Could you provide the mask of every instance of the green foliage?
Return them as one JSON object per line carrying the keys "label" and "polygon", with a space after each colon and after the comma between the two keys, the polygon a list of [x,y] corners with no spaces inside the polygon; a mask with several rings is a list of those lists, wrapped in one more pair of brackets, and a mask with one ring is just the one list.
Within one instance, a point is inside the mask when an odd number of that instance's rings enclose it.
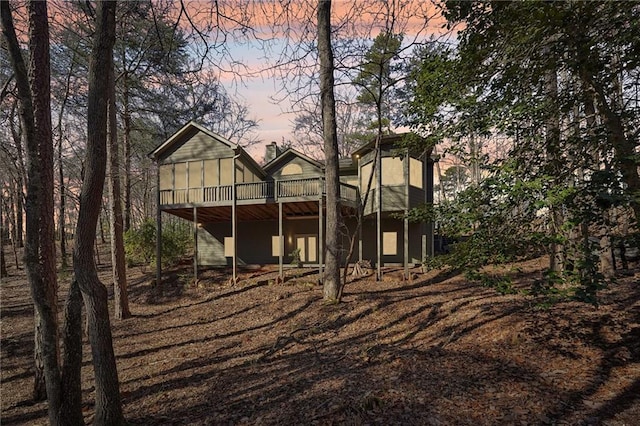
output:
{"label": "green foliage", "polygon": [[[446,150],[471,165],[490,162],[486,152],[478,156],[476,137],[487,135],[500,137],[500,141],[492,140],[491,164],[483,172],[484,183],[457,193],[455,199],[430,209],[418,209],[408,215],[414,220],[434,220],[443,234],[456,241],[449,254],[431,263],[477,273],[482,266],[544,254],[549,255],[551,270],[531,288],[531,293],[554,301],[569,298],[597,304],[597,292],[608,283],[599,272],[599,255],[592,242],[604,236],[614,240],[622,228],[634,231],[640,215],[637,140],[640,127],[640,106],[637,101],[640,39],[640,9],[632,3],[598,2],[557,2],[445,1],[443,11],[450,25],[462,24],[455,50],[433,44],[419,52],[406,86],[406,124],[419,132],[450,140],[453,146]],[[444,186],[457,183],[459,170],[451,168],[439,183]],[[477,169],[471,168],[474,182],[478,177]]]}
{"label": "green foliage", "polygon": [[298,247],[292,251],[289,255],[292,259],[291,264],[296,266],[300,266],[302,265],[301,256],[300,258],[301,251]]}
{"label": "green foliage", "polygon": [[483,287],[494,288],[499,293],[503,295],[519,293],[514,287],[512,279],[508,276],[494,275],[480,272],[476,270],[470,270],[465,273],[465,277],[470,281],[480,283]]}
{"label": "green foliage", "polygon": [[[125,255],[129,266],[154,264],[156,260],[156,228],[155,223],[152,219],[147,219],[137,228],[128,230],[124,235],[125,245]],[[193,249],[193,239],[189,224],[182,222],[172,222],[163,226],[162,235],[162,258],[163,266],[172,265],[176,263]]]}
{"label": "green foliage", "polygon": [[371,121],[368,126],[371,129],[380,129],[385,133],[389,133],[391,126],[391,121],[394,107],[392,101],[395,97],[396,87],[401,80],[403,64],[398,58],[402,47],[403,35],[386,32],[382,32],[377,35],[359,67],[360,71],[351,83],[359,89],[358,102],[372,108],[370,112]]}
{"label": "green foliage", "polygon": [[[562,187],[552,185],[550,177],[525,180],[518,177],[517,170],[508,163],[491,171],[491,175],[476,187],[470,187],[460,193],[455,200],[437,206],[427,205],[409,211],[409,219],[413,221],[438,222],[442,233],[457,242],[449,246],[449,253],[429,259],[428,268],[446,267],[465,272],[467,278],[505,294],[515,293],[512,283],[509,278],[488,275],[479,272],[484,266],[503,264],[546,254],[551,243],[564,244],[568,257],[574,259],[572,269],[560,274],[550,271],[533,284],[530,293],[535,296],[544,296],[547,301],[553,302],[571,297],[590,303],[597,303],[597,293],[606,283],[598,270],[599,266],[595,248],[588,238],[576,246],[565,237],[569,229],[562,229],[555,233],[547,229],[545,217],[552,208],[564,209],[574,213],[566,223],[566,227],[579,226],[588,216],[594,224],[597,218],[603,219],[602,209],[598,209],[598,200],[605,192],[609,198],[616,199],[615,193],[616,181],[601,181],[597,179],[580,187]],[[574,205],[579,200],[580,207]]]}
{"label": "green foliage", "polygon": [[147,219],[137,228],[128,230],[124,235],[125,250],[125,254],[128,265],[131,266],[138,264],[149,264],[155,260],[156,240],[156,230],[155,223],[152,219]]}

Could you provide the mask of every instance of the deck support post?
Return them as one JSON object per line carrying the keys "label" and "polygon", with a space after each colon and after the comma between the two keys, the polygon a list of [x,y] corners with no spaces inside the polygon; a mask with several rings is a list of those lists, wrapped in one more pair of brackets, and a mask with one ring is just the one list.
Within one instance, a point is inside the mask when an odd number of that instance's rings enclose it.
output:
{"label": "deck support post", "polygon": [[194,282],[197,286],[198,278],[198,223],[197,208],[195,205],[193,208],[193,218],[194,226],[193,230],[194,236]]}
{"label": "deck support post", "polygon": [[[434,197],[433,199],[434,178],[433,174],[434,170],[434,160],[429,153],[424,155],[423,166],[424,173],[423,178],[423,186],[425,189],[425,204],[429,205],[433,205]],[[425,269],[426,263],[428,258],[434,256],[435,252],[434,242],[435,226],[435,222],[431,221],[423,224],[423,272]]]}
{"label": "deck support post", "polygon": [[362,262],[363,255],[362,234],[362,229],[364,225],[364,210],[366,206],[362,205],[362,187],[363,189],[362,181],[360,160],[362,160],[358,154],[357,158],[358,178],[358,192],[357,196],[358,210],[358,215],[357,219],[359,223],[359,227],[357,224],[358,232],[358,262]]}
{"label": "deck support post", "polygon": [[160,182],[160,166],[158,163],[157,167],[156,196],[156,287],[159,287],[161,284],[161,280],[162,270],[161,266],[162,256],[162,235],[161,212]]}
{"label": "deck support post", "polygon": [[407,148],[405,155],[403,167],[403,171],[405,186],[404,203],[405,207],[404,212],[404,245],[403,249],[404,253],[404,279],[409,281],[409,266],[408,268],[409,260],[409,229],[408,214],[410,199],[409,193],[410,189],[410,161],[409,152]]}
{"label": "deck support post", "polygon": [[[381,281],[382,279],[382,226],[381,222],[382,210],[382,154],[380,144],[379,142],[376,154],[377,156],[376,173],[376,223],[377,227],[376,232],[376,246],[377,250],[376,269],[376,281]],[[378,135],[378,139],[382,136]]]}
{"label": "deck support post", "polygon": [[[283,231],[283,207],[282,202],[278,199],[278,216],[279,220],[278,225],[278,239],[279,251],[278,249],[279,257],[279,273],[278,277],[280,282],[284,282],[283,267],[284,244]],[[277,189],[277,182],[276,187]]]}
{"label": "deck support post", "polygon": [[318,251],[319,265],[319,274],[318,278],[319,284],[323,284],[323,264],[324,242],[324,234],[323,229],[324,225],[323,220],[323,202],[324,184],[324,180],[321,180],[319,202],[318,200],[319,212],[318,218],[319,228],[319,234],[318,243],[319,247]]}
{"label": "deck support post", "polygon": [[233,246],[232,255],[232,271],[231,286],[237,284],[237,216],[237,206],[236,171],[236,161],[239,156],[239,153],[233,157],[232,166],[232,235]]}

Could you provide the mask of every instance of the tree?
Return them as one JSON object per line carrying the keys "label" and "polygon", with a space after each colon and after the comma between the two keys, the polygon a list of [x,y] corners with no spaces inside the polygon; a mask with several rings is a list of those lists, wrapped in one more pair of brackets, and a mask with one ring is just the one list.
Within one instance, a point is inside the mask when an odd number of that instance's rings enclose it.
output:
{"label": "tree", "polygon": [[325,272],[323,288],[324,300],[337,302],[340,284],[340,258],[341,254],[340,233],[340,216],[337,132],[334,91],[333,62],[333,54],[331,42],[331,0],[319,0],[317,14],[318,36],[318,55],[320,63],[320,87],[322,111],[325,158],[325,179],[327,204],[326,209],[326,232],[325,241],[326,247]]}
{"label": "tree", "polygon": [[5,221],[5,204],[4,193],[0,197],[0,279],[8,276],[7,266],[6,266],[4,246],[5,246],[6,238],[7,221]]}
{"label": "tree", "polygon": [[[451,26],[461,23],[458,50],[450,84],[439,91],[430,91],[443,74],[441,65],[450,61],[431,54],[424,59],[415,87],[417,96],[411,112],[417,112],[413,126],[431,129],[461,140],[478,136],[507,136],[506,152],[492,152],[493,168],[487,168],[488,178],[510,181],[514,188],[536,188],[523,197],[501,193],[501,186],[482,186],[494,194],[489,200],[472,188],[465,200],[469,212],[469,203],[478,202],[473,208],[482,209],[482,202],[494,209],[507,206],[505,196],[520,201],[504,209],[499,222],[529,226],[513,218],[526,210],[535,224],[545,223],[526,238],[536,235],[535,246],[545,247],[549,256],[549,281],[564,279],[576,281],[580,288],[575,294],[590,300],[603,281],[593,271],[593,249],[585,235],[592,231],[605,240],[615,227],[607,223],[608,212],[624,210],[637,222],[638,157],[638,111],[637,86],[638,59],[634,52],[640,43],[635,35],[640,9],[635,5],[614,6],[608,2],[572,3],[550,3],[528,2],[509,3],[488,1],[460,2],[446,2],[445,14]],[[491,228],[491,215],[479,215],[474,219],[472,232],[486,239],[475,249],[494,249],[501,243],[520,233],[512,227]],[[583,232],[572,231],[577,225]]]}
{"label": "tree", "polygon": [[[27,153],[27,174],[25,264],[36,313],[36,362],[42,362],[46,392],[49,402],[49,419],[52,424],[57,424],[63,396],[61,391],[58,357],[57,284],[56,278],[53,215],[53,151],[50,109],[50,67],[47,4],[33,1],[28,3],[29,25],[29,68],[25,64],[16,35],[10,8],[8,2],[1,2],[0,9],[3,35],[7,45],[18,91],[20,120]],[[35,399],[42,399],[44,395],[40,378],[36,377],[34,395]]]}
{"label": "tree", "polygon": [[113,66],[108,75],[108,141],[107,145],[109,206],[111,261],[114,291],[114,310],[116,319],[125,319],[131,316],[129,308],[124,243],[124,228],[121,198],[119,150],[117,132],[115,75]]}
{"label": "tree", "polygon": [[454,165],[446,169],[439,183],[445,193],[450,194],[451,198],[454,198],[456,194],[462,191],[467,186],[469,177],[467,168],[459,165]]}
{"label": "tree", "polygon": [[97,222],[100,211],[103,185],[105,180],[109,89],[109,78],[102,78],[105,71],[109,73],[113,72],[113,47],[115,40],[115,22],[116,2],[105,1],[98,4],[96,14],[96,26],[91,56],[89,64],[89,81],[87,115],[87,143],[84,180],[81,190],[75,243],[73,253],[73,263],[75,278],[81,291],[87,315],[89,341],[91,345],[93,365],[96,378],[96,408],[95,423],[100,424],[120,425],[124,423],[120,398],[117,370],[112,343],[112,337],[107,302],[107,290],[99,280],[93,256]]}
{"label": "tree", "polygon": [[402,46],[403,36],[399,34],[393,34],[391,27],[376,36],[371,46],[366,53],[359,68],[359,72],[353,83],[360,91],[358,101],[363,104],[373,108],[373,119],[369,127],[376,129],[379,134],[391,132],[391,106],[394,96],[391,92],[404,77],[401,72],[403,64],[398,60]]}
{"label": "tree", "polygon": [[[27,194],[26,198],[27,238],[25,249],[25,262],[36,310],[36,364],[42,362],[44,368],[35,371],[43,371],[50,401],[50,420],[55,422],[61,397],[59,388],[57,322],[57,286],[55,268],[55,251],[53,233],[52,143],[49,92],[49,49],[47,11],[45,3],[29,2],[29,75],[21,53],[12,20],[11,11],[7,2],[2,2],[2,26],[17,84],[22,132],[27,151]],[[43,381],[36,377],[33,397],[41,400],[44,396]]]}
{"label": "tree", "polygon": [[[367,116],[364,107],[354,100],[342,99],[336,99],[336,114],[339,158],[347,158],[356,149],[373,138],[376,134],[368,127]],[[318,99],[314,96],[310,103],[300,104],[299,111],[293,121],[294,140],[290,142],[291,146],[308,156],[320,160],[324,159],[323,132],[321,117],[321,107]]]}

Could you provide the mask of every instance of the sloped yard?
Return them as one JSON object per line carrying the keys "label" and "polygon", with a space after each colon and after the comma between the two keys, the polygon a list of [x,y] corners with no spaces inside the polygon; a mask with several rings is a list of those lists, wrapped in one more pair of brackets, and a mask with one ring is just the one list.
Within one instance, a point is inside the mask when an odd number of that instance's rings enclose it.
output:
{"label": "sloped yard", "polygon": [[[381,284],[367,278],[349,284],[342,305],[323,305],[316,275],[293,269],[288,274],[300,275],[279,286],[273,283],[274,272],[261,270],[246,273],[235,287],[228,287],[224,273],[209,270],[197,285],[190,283],[188,264],[169,275],[160,292],[151,286],[152,278],[137,268],[129,270],[133,318],[114,323],[114,336],[125,415],[132,424],[148,425],[311,424],[390,425],[593,424],[628,425],[640,423],[640,274],[619,277],[618,283],[604,292],[600,308],[574,302],[541,309],[534,299],[520,295],[500,296],[493,290],[469,284],[463,277],[434,273],[418,274],[412,282],[400,282],[398,271],[390,271]],[[2,424],[46,424],[45,404],[30,404],[33,319],[25,277],[11,269],[12,277],[2,282],[2,363],[1,384]],[[85,341],[84,386],[85,420],[92,422],[92,372],[88,348]],[[525,262],[515,279],[521,286],[538,276],[541,262]],[[102,266],[103,279],[109,275],[108,267]]]}

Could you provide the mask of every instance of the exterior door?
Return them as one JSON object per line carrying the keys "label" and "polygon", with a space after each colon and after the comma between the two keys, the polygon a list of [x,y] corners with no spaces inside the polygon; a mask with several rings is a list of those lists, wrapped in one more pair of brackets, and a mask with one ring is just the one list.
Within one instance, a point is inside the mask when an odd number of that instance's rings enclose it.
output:
{"label": "exterior door", "polygon": [[318,261],[317,254],[317,235],[296,235],[296,248],[300,250],[300,260],[304,263],[310,263]]}

